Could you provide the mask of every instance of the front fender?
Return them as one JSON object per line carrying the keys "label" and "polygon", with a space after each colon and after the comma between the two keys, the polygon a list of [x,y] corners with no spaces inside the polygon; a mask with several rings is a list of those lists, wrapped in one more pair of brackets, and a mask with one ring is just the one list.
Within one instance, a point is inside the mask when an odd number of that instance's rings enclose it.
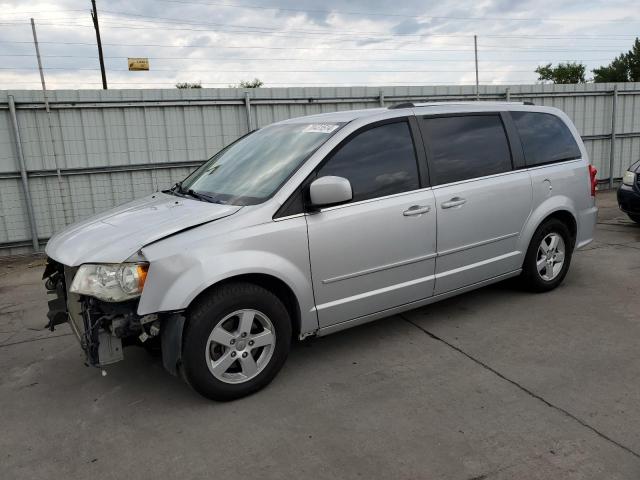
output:
{"label": "front fender", "polygon": [[181,310],[187,308],[196,297],[210,286],[233,277],[246,274],[266,274],[277,278],[289,286],[299,299],[305,288],[310,290],[311,286],[303,273],[291,262],[272,253],[260,251],[239,251],[199,260],[186,255],[176,257],[151,264],[148,275],[149,281],[145,284],[144,293],[140,300],[138,312],[153,313],[164,311]]}
{"label": "front fender", "polygon": [[145,248],[143,252],[150,262],[150,266],[145,285],[138,307],[138,314],[145,314],[181,310],[186,309],[196,297],[209,287],[227,279],[246,274],[262,274],[274,277],[288,285],[296,297],[300,308],[301,318],[300,332],[304,334],[317,330],[318,324],[314,306],[306,231],[306,223],[303,217],[234,231],[227,231],[224,236],[208,236],[206,229],[175,237]]}

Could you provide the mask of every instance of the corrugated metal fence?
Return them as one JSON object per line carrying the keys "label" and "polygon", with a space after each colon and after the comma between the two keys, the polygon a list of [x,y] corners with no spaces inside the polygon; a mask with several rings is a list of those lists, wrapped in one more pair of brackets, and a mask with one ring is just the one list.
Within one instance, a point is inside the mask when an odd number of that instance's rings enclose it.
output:
{"label": "corrugated metal fence", "polygon": [[[40,246],[54,233],[70,223],[129,200],[169,186],[218,150],[249,130],[291,117],[331,111],[376,107],[406,101],[450,101],[475,99],[474,86],[426,86],[421,87],[336,87],[259,89],[246,91],[238,89],[152,90],[82,90],[49,92],[50,111],[46,111],[41,91],[0,91],[0,255],[32,252],[32,229],[36,230]],[[584,140],[592,161],[599,169],[598,180],[618,179],[631,161],[640,158],[640,83],[618,84],[481,86],[480,100],[531,101],[539,105],[559,107],[573,119]],[[30,225],[28,192],[31,198],[34,222]],[[15,101],[16,132],[9,100]],[[22,152],[21,161],[17,135]]]}

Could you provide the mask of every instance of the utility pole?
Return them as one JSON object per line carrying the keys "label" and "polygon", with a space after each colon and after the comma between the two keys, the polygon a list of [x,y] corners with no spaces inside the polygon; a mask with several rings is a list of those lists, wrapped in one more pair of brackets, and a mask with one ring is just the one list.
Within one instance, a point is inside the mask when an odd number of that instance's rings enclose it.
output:
{"label": "utility pole", "polygon": [[[34,43],[37,59],[43,93],[44,104],[47,115],[47,120],[49,133],[52,143],[52,148],[53,156],[61,198],[61,202],[65,220],[65,222],[70,223],[70,222],[65,205],[65,189],[63,183],[58,161],[56,143],[54,133],[52,126],[51,113],[46,86],[36,30],[34,19],[31,17],[31,24]],[[37,249],[34,242],[34,248]]]}
{"label": "utility pole", "polygon": [[474,45],[475,63],[475,67],[476,89],[476,100],[480,100],[479,91],[479,81],[478,64],[478,60],[477,39],[477,35],[474,35]]}
{"label": "utility pole", "polygon": [[107,83],[102,48],[97,11],[96,4],[95,0],[91,0],[92,5],[92,9],[91,14],[96,34],[99,57],[100,66],[102,78],[103,89],[107,90]]}
{"label": "utility pole", "polygon": [[31,18],[31,24],[33,37],[37,59],[44,99],[45,107],[48,114],[50,112],[48,98],[44,76],[41,58],[34,20],[35,19]]}

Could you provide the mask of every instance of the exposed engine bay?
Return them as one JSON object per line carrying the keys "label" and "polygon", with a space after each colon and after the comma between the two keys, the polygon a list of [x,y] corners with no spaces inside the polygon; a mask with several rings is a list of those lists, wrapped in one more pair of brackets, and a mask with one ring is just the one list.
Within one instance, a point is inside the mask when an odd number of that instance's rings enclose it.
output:
{"label": "exposed engine bay", "polygon": [[[151,350],[162,351],[165,366],[171,373],[176,374],[180,353],[180,343],[183,318],[180,314],[152,314],[140,316],[136,313],[138,299],[121,302],[106,302],[93,297],[71,293],[68,287],[71,283],[77,268],[67,267],[49,257],[43,276],[49,297],[47,314],[48,320],[47,328],[53,331],[57,325],[68,323],[85,353],[87,366],[102,367],[124,359],[123,348],[130,345],[142,345]],[[161,336],[163,321],[172,318],[171,324],[174,328],[168,327],[166,335]],[[165,347],[161,349],[161,343],[166,343]]]}

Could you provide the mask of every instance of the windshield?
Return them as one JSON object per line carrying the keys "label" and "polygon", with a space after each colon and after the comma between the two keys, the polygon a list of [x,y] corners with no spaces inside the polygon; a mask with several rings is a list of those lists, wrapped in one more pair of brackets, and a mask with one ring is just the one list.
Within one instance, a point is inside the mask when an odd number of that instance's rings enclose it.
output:
{"label": "windshield", "polygon": [[297,123],[267,126],[244,137],[219,152],[182,182],[181,189],[205,196],[210,201],[227,204],[246,205],[261,203],[271,196],[302,163],[343,125],[338,123]]}

